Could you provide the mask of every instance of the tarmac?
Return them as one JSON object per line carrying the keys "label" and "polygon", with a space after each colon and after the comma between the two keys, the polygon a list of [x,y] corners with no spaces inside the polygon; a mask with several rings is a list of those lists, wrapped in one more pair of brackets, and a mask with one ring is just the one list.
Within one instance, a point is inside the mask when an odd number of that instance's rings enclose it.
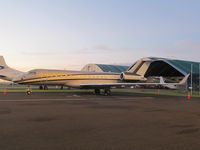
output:
{"label": "tarmac", "polygon": [[121,93],[114,93],[110,96],[95,95],[91,93],[33,93],[31,96],[24,93],[8,93],[4,95],[0,92],[0,150],[199,150],[200,148],[200,98],[193,98],[189,101],[184,97],[174,97],[155,95],[149,95]]}

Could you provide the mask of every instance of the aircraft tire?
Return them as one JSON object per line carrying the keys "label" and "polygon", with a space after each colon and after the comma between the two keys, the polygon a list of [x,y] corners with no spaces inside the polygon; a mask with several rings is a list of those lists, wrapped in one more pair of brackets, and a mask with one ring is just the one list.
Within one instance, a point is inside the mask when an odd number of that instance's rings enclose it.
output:
{"label": "aircraft tire", "polygon": [[109,96],[111,95],[111,90],[109,89],[105,89],[104,91],[104,95]]}
{"label": "aircraft tire", "polygon": [[96,95],[99,95],[100,93],[100,89],[95,89],[94,91]]}

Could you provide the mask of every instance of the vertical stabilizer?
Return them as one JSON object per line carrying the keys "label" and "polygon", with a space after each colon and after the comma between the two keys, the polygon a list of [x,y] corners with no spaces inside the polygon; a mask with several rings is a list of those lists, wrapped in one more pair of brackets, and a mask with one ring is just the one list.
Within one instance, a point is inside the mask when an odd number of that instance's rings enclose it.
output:
{"label": "vertical stabilizer", "polygon": [[165,82],[163,78],[164,77],[159,77],[160,79],[160,84],[165,84]]}
{"label": "vertical stabilizer", "polygon": [[11,81],[13,81],[19,79],[20,79],[20,78],[23,74],[23,72],[13,69],[8,66],[7,65],[5,61],[3,56],[0,56],[0,79]]}
{"label": "vertical stabilizer", "polygon": [[7,67],[7,65],[5,61],[3,56],[0,56],[0,64],[1,68],[6,67]]}

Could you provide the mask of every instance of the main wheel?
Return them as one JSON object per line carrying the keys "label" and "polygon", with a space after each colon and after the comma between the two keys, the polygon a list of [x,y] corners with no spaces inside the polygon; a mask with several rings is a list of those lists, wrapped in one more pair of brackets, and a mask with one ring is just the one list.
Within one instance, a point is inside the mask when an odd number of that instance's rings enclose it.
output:
{"label": "main wheel", "polygon": [[43,90],[44,89],[42,85],[40,85],[39,88],[41,90]]}
{"label": "main wheel", "polygon": [[99,95],[100,93],[100,89],[96,89],[94,90],[95,94]]}
{"label": "main wheel", "polygon": [[104,95],[111,95],[111,90],[109,89],[105,89],[104,91]]}
{"label": "main wheel", "polygon": [[44,90],[48,90],[48,89],[47,85],[44,85]]}

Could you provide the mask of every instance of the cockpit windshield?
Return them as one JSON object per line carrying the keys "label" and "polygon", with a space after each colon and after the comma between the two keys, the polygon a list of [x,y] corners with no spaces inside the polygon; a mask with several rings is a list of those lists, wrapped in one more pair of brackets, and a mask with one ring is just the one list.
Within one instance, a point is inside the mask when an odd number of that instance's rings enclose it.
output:
{"label": "cockpit windshield", "polygon": [[29,71],[29,74],[32,75],[36,75],[36,72],[34,71]]}

